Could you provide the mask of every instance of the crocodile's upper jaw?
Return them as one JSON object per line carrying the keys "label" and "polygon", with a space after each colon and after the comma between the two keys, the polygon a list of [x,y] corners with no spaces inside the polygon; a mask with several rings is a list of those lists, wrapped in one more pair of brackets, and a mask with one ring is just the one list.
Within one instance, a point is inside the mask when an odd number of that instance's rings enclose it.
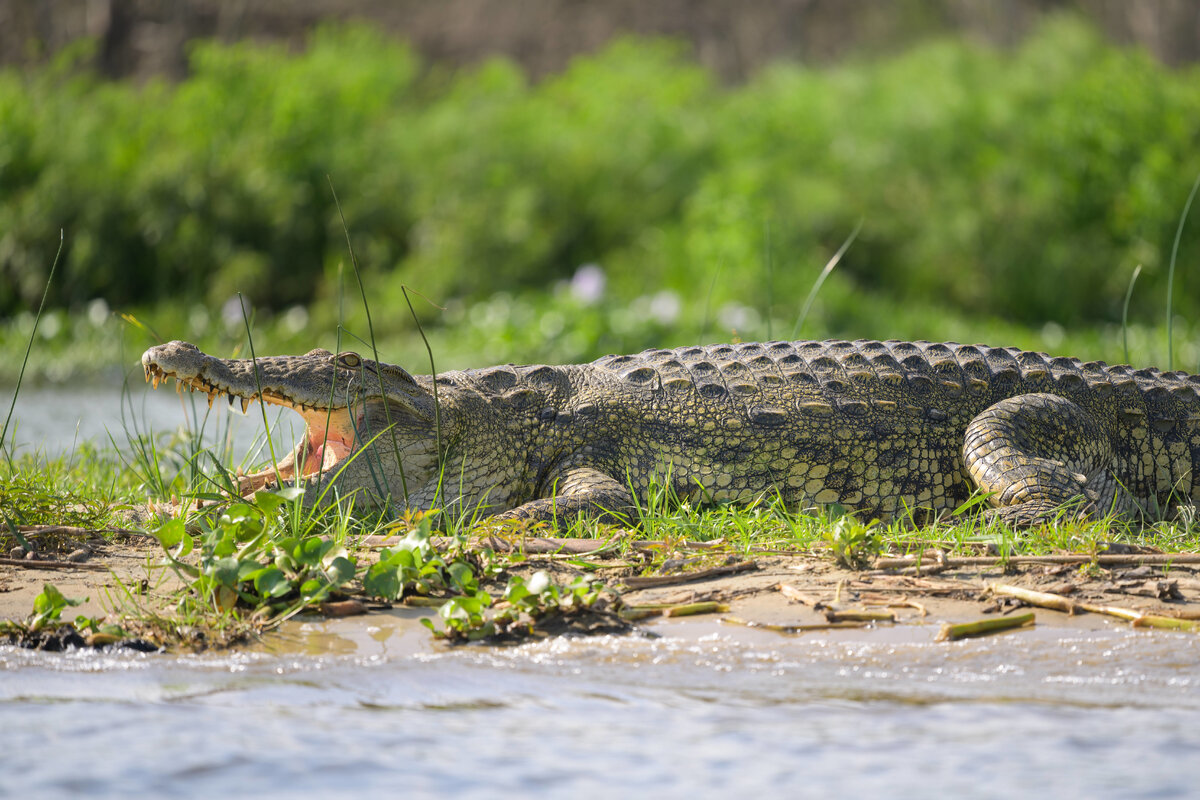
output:
{"label": "crocodile's upper jaw", "polygon": [[[239,399],[242,412],[246,413],[250,405],[257,400],[291,409],[300,414],[305,424],[304,435],[291,454],[279,463],[279,473],[282,478],[312,477],[330,469],[353,453],[360,443],[357,431],[362,430],[364,415],[361,409],[354,415],[347,406],[324,408],[295,403],[282,395],[266,389],[249,395],[234,387],[221,386],[200,374],[182,375],[152,360],[143,359],[146,380],[156,387],[169,378],[175,378],[178,393],[186,387],[193,392],[198,390],[207,394],[210,409],[215,399],[227,396],[231,409]],[[273,469],[268,472],[273,477],[276,473]]]}

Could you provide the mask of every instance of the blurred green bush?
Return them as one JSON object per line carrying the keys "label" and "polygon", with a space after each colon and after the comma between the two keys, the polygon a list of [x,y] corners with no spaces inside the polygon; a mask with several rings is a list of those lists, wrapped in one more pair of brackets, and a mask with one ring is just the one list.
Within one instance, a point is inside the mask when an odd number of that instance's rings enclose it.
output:
{"label": "blurred green bush", "polygon": [[[552,289],[589,262],[602,266],[611,298],[643,298],[642,318],[767,329],[786,337],[818,271],[861,218],[863,231],[823,294],[817,320],[825,329],[868,309],[916,302],[1028,324],[1116,320],[1133,266],[1145,265],[1134,299],[1134,315],[1160,315],[1171,242],[1191,182],[1200,170],[1200,70],[1170,70],[1137,51],[1115,48],[1074,18],[1055,19],[1010,53],[954,41],[935,42],[896,56],[821,69],[781,64],[742,86],[722,86],[671,42],[622,41],[537,85],[503,60],[456,71],[422,62],[407,48],[359,26],[321,29],[300,54],[258,44],[197,45],[187,81],[136,86],[102,81],[77,69],[78,53],[38,72],[0,72],[0,316],[35,308],[63,228],[67,247],[51,296],[56,306],[78,310],[98,296],[115,308],[169,302],[223,304],[237,291],[268,312],[313,302],[313,323],[333,321],[346,242],[326,177],[337,186],[359,259],[369,269],[377,325],[403,327],[401,281],[440,301],[476,303],[498,291]],[[1177,285],[1177,311],[1200,317],[1200,283],[1186,274]],[[1200,220],[1193,220],[1181,243],[1185,266],[1200,257]]]}

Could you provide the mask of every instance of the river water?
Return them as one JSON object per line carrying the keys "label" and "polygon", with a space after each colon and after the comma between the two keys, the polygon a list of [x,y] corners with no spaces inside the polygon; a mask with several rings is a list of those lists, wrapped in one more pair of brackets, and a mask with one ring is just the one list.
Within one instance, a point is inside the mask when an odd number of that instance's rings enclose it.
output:
{"label": "river water", "polygon": [[933,644],[935,626],[816,633],[796,638],[699,621],[652,626],[661,638],[556,639],[512,648],[442,648],[404,610],[354,619],[293,624],[249,652],[194,656],[77,653],[51,655],[0,648],[0,793],[17,797],[88,796],[363,796],[364,792],[411,797],[728,797],[763,791],[779,797],[1166,798],[1200,794],[1194,759],[1200,754],[1200,637],[1184,634],[1136,632],[1120,626],[1082,633],[1046,627],[975,641]]}
{"label": "river water", "polygon": [[[10,434],[20,453],[40,452],[50,457],[69,452],[82,442],[125,449],[131,436],[172,433],[181,427],[200,432],[210,443],[232,439],[238,459],[263,440],[264,425],[260,405],[253,405],[246,416],[219,403],[209,412],[205,396],[188,393],[180,395],[173,391],[174,383],[155,391],[138,381],[125,387],[115,384],[76,387],[55,385],[21,387],[13,414],[15,429]],[[267,418],[277,442],[290,446],[302,433],[302,422],[297,414],[275,407],[268,407]],[[4,404],[1,413],[6,414],[11,398],[11,387],[0,391]]]}
{"label": "river water", "polygon": [[[443,648],[404,610],[345,620],[297,622],[248,651],[194,656],[79,652],[56,655],[0,647],[0,796],[363,797],[365,792],[411,797],[622,796],[725,798],[758,791],[782,797],[1166,798],[1200,796],[1195,760],[1200,754],[1200,636],[1131,630],[1120,624],[1086,632],[1046,627],[952,645],[932,642],[936,626],[816,633],[797,638],[694,620],[657,625],[658,638],[557,639],[513,648]],[[23,391],[16,415],[22,449],[63,452],[78,438],[123,443],[120,392]],[[170,431],[194,413],[170,391],[126,400],[142,430]],[[263,424],[222,410],[216,429],[232,418],[237,446],[246,447]],[[280,436],[293,440],[285,417]]]}

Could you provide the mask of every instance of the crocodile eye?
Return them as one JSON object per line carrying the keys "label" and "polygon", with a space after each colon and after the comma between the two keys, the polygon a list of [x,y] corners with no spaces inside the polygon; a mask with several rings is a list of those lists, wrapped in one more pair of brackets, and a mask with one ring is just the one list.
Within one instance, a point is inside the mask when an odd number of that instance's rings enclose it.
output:
{"label": "crocodile eye", "polygon": [[345,368],[356,369],[362,365],[362,361],[359,355],[353,352],[348,351],[338,354],[337,359],[338,365]]}

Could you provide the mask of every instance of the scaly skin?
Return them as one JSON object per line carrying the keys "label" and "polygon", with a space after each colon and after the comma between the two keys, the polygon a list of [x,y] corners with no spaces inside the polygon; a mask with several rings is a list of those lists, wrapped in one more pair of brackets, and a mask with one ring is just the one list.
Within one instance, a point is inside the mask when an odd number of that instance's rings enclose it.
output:
{"label": "scaly skin", "polygon": [[[352,493],[362,501],[528,520],[564,521],[582,512],[627,512],[655,481],[667,481],[684,500],[742,503],[777,493],[794,508],[837,503],[869,520],[913,513],[920,519],[954,510],[978,490],[991,493],[992,513],[1018,527],[1048,522],[1066,506],[1084,517],[1162,518],[1200,493],[1192,467],[1200,453],[1200,377],[1048,356],[1009,348],[921,342],[804,341],[717,345],[609,356],[585,365],[498,367],[438,374],[436,416],[433,379],[347,353],[259,358],[257,381],[249,360],[216,359],[181,341],[151,348],[142,356],[148,379],[174,377],[198,389],[252,400],[299,406],[309,426],[305,441],[280,466],[280,478],[310,473],[305,502],[321,504]],[[274,468],[242,479],[245,494],[276,478]]]}

